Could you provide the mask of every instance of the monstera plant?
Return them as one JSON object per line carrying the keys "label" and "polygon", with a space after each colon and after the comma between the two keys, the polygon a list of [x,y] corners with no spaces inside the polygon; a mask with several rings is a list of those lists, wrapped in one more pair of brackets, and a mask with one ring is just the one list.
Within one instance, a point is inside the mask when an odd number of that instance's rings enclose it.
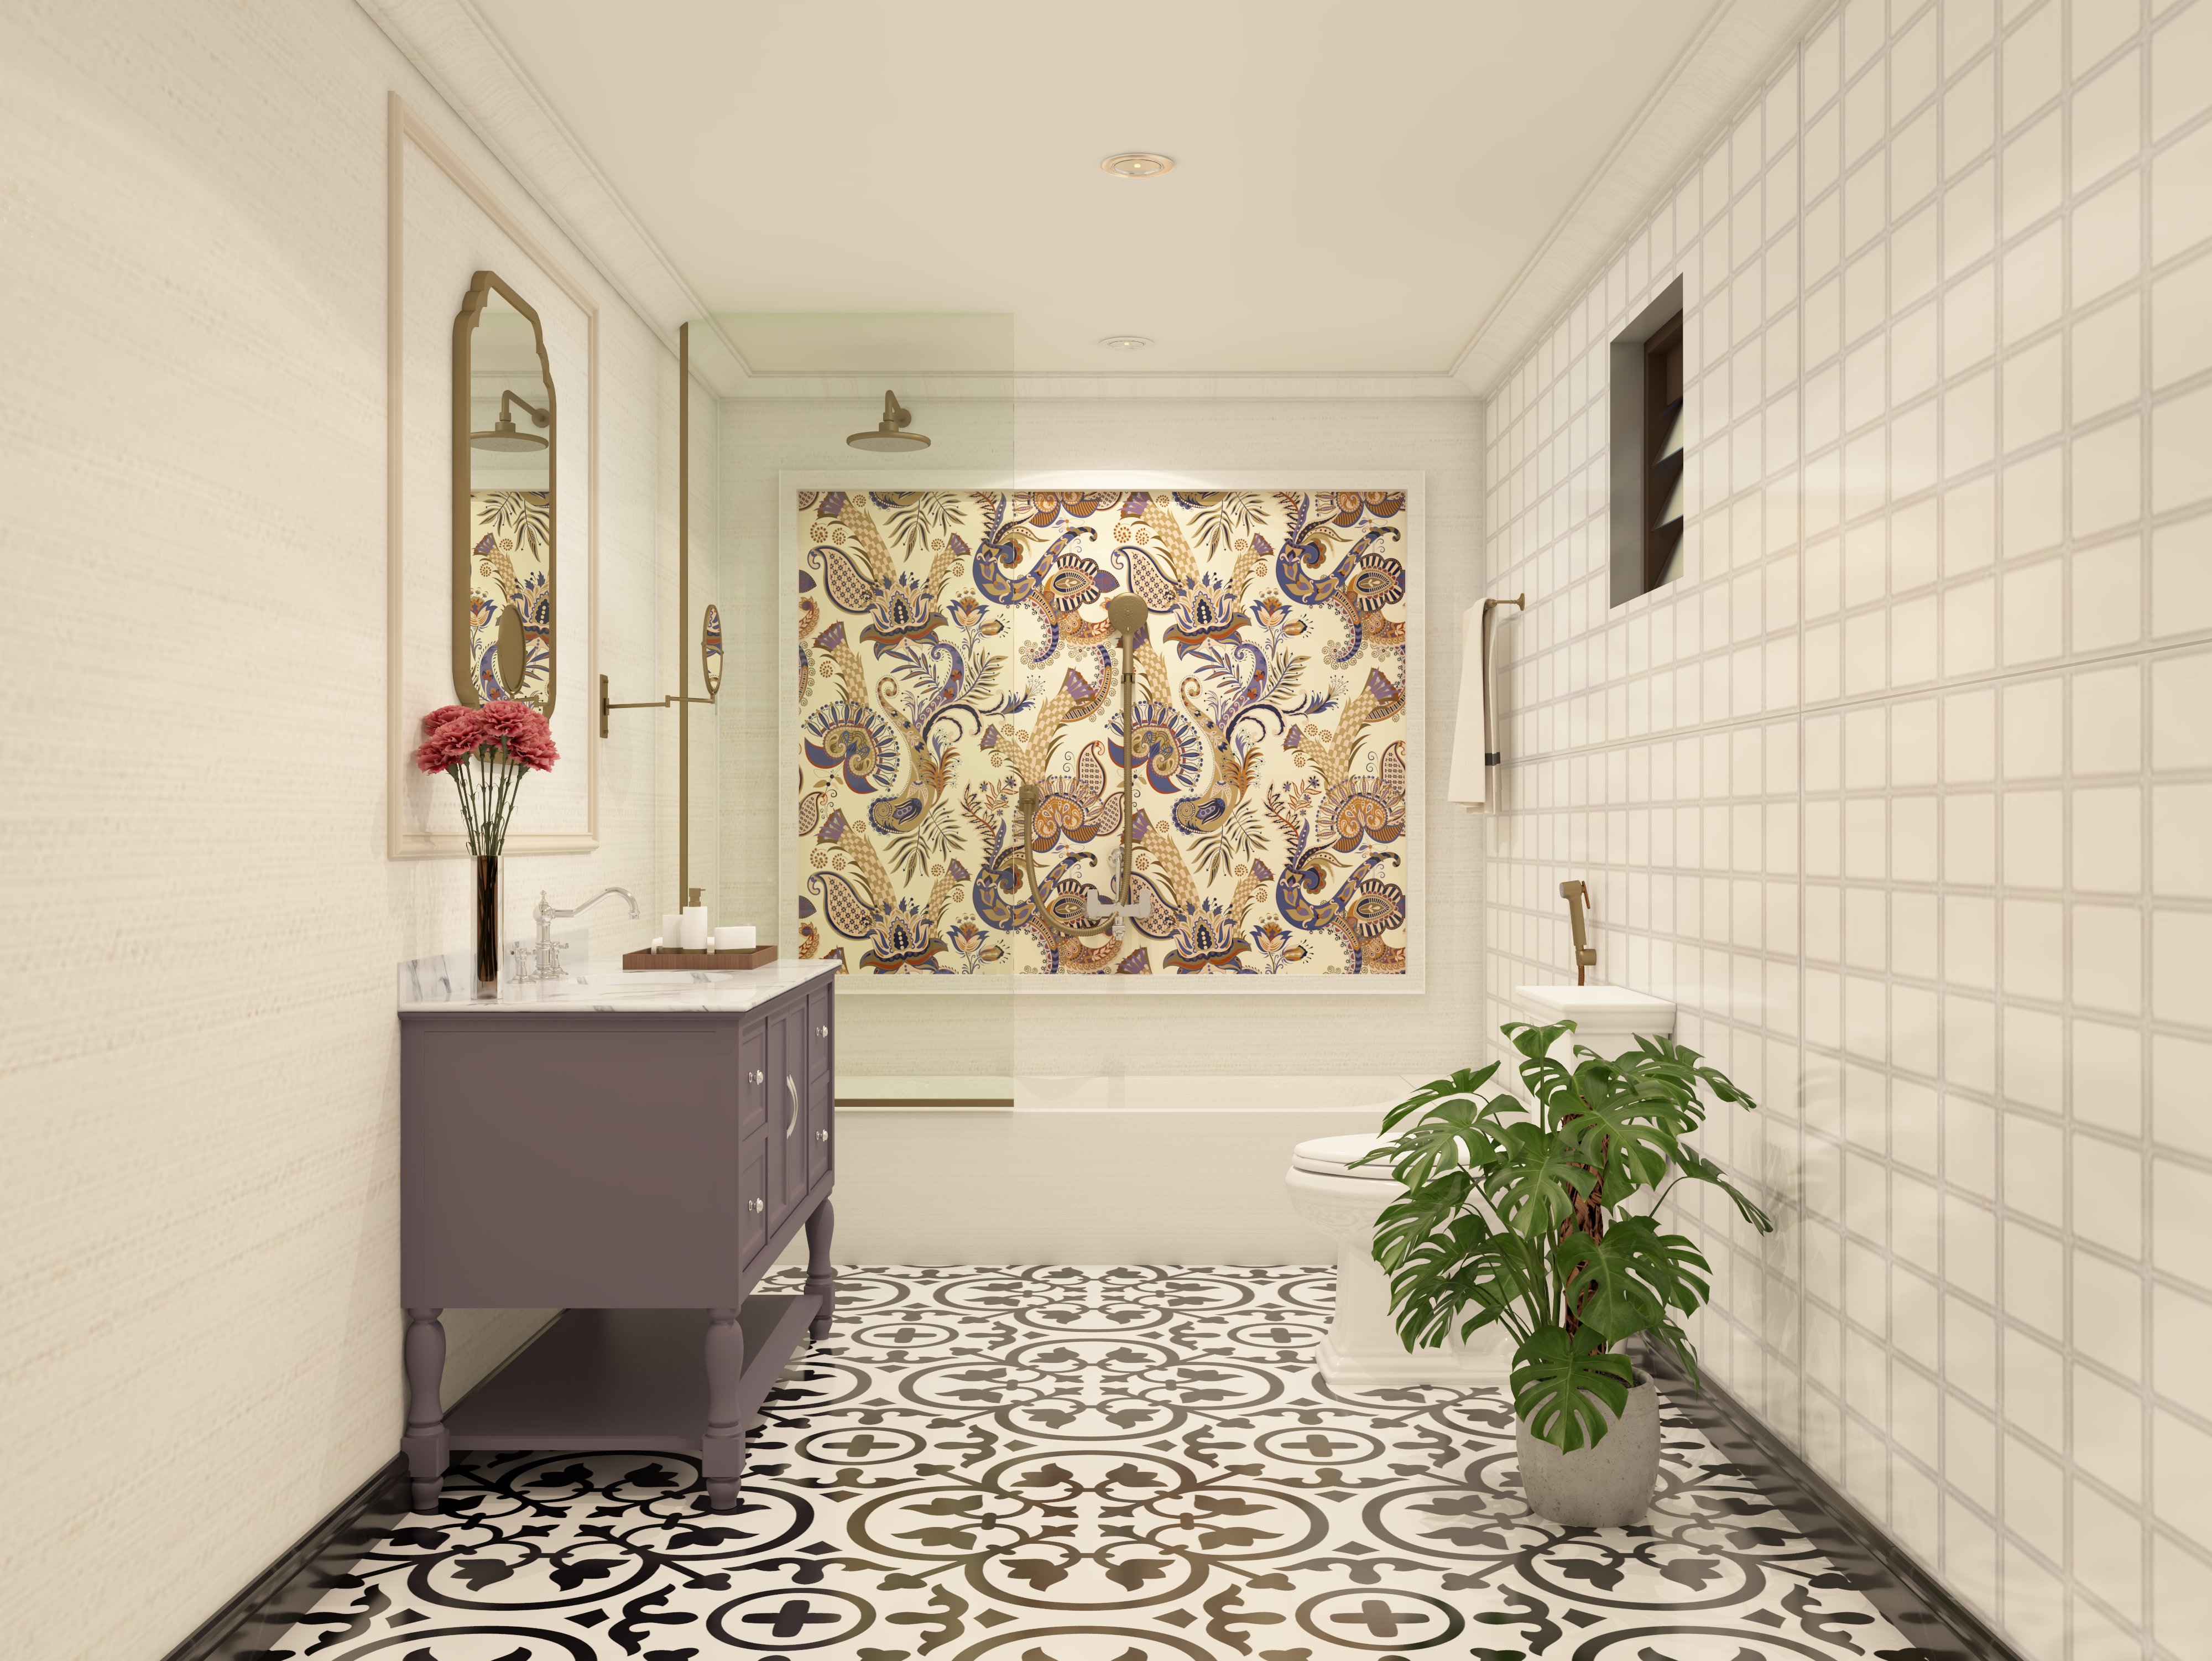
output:
{"label": "monstera plant", "polygon": [[1407,1191],[1379,1214],[1373,1255],[1391,1278],[1391,1309],[1408,1350],[1502,1323],[1516,1342],[1510,1378],[1516,1415],[1528,1433],[1565,1453],[1601,1442],[1639,1380],[1621,1346],[1642,1334],[1674,1353],[1694,1384],[1695,1354],[1679,1323],[1709,1298],[1711,1266],[1689,1238],[1662,1230],[1656,1214],[1677,1183],[1692,1180],[1720,1187],[1753,1229],[1771,1232],[1769,1217],[1686,1141],[1705,1118],[1700,1085],[1721,1101],[1753,1109],[1753,1100],[1693,1051],[1664,1037],[1638,1037],[1637,1050],[1609,1060],[1577,1043],[1571,1067],[1550,1054],[1576,1023],[1508,1023],[1500,1029],[1519,1054],[1528,1102],[1500,1091],[1483,1095],[1499,1063],[1433,1081],[1385,1115],[1384,1133],[1402,1132],[1358,1163],[1388,1163]]}

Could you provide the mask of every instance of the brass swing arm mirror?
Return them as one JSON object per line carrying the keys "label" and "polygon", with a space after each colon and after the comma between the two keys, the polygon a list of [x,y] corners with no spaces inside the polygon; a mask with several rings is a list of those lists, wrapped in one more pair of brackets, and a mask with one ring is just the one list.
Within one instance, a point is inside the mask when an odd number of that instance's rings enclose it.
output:
{"label": "brass swing arm mirror", "polygon": [[456,697],[465,707],[505,697],[524,702],[550,715],[556,691],[557,650],[556,584],[557,426],[555,392],[540,319],[536,311],[495,272],[477,271],[455,321],[453,344],[453,666]]}
{"label": "brass swing arm mirror", "polygon": [[602,739],[610,736],[608,715],[614,709],[663,709],[680,704],[714,704],[718,700],[719,687],[722,678],[723,646],[721,622],[717,606],[709,602],[704,608],[700,642],[701,668],[706,697],[672,693],[659,699],[633,702],[611,702],[609,676],[599,676],[600,720],[599,734]]}

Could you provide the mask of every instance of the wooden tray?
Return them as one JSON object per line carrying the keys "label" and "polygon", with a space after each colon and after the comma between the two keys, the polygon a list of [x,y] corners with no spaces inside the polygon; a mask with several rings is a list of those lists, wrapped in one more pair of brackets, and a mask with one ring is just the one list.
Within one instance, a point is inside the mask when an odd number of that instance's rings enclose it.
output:
{"label": "wooden tray", "polygon": [[749,951],[726,951],[642,950],[625,953],[622,960],[624,970],[657,970],[737,971],[757,968],[777,959],[777,946],[765,944]]}

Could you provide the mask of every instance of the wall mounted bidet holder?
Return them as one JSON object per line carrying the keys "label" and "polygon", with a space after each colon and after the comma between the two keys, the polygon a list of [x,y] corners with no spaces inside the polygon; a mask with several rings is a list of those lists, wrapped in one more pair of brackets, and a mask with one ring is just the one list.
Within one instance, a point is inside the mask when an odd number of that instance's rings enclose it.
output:
{"label": "wall mounted bidet holder", "polygon": [[629,904],[629,916],[635,920],[641,914],[635,898],[627,890],[611,885],[574,909],[552,908],[544,890],[532,912],[537,929],[535,946],[516,947],[517,966],[512,978],[517,983],[547,982],[568,977],[560,963],[560,954],[567,949],[568,942],[555,942],[550,938],[550,925],[555,920],[574,917],[606,897],[618,896]]}
{"label": "wall mounted bidet holder", "polygon": [[1588,940],[1585,917],[1586,906],[1594,915],[1594,904],[1590,899],[1586,883],[1580,879],[1568,879],[1560,884],[1559,893],[1569,901],[1577,985],[1585,984],[1587,970],[1597,964],[1597,951]]}

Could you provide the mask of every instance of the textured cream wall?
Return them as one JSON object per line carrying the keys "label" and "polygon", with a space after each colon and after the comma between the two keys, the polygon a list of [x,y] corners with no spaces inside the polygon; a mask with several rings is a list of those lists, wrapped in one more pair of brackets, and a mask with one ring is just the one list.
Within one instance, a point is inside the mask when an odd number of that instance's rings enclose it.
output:
{"label": "textured cream wall", "polygon": [[[234,3],[15,5],[0,9],[0,1435],[13,1502],[0,1522],[0,1647],[11,1655],[141,1661],[171,1646],[392,1454],[399,1428],[395,962],[459,944],[465,894],[457,863],[386,861],[384,836],[386,93],[397,87],[587,283],[599,282],[346,0],[234,0]],[[657,681],[658,579],[673,519],[661,461],[675,411],[673,360],[611,294],[602,293],[601,656],[619,686]],[[644,731],[605,750],[599,854],[520,861],[511,892],[663,884],[654,749]],[[455,1318],[451,1382],[465,1385],[512,1346],[529,1317]]]}
{"label": "textured cream wall", "polygon": [[[1456,697],[1461,613],[1477,597],[1481,532],[1480,407],[1467,400],[1103,400],[945,404],[916,411],[916,427],[933,435],[932,465],[1060,476],[1089,469],[1200,474],[1425,473],[1426,504],[1425,599],[1412,624],[1424,630],[1423,701],[1431,763],[1425,816],[1427,989],[1419,995],[1224,997],[1188,989],[1104,1001],[1036,989],[978,1002],[945,996],[854,994],[841,1004],[841,1068],[872,1074],[1346,1074],[1448,1067],[1465,1062],[1477,1041],[1482,925],[1480,830],[1470,813],[1445,801],[1439,756],[1447,754]],[[778,671],[787,643],[776,637],[777,472],[837,466],[854,456],[843,436],[875,419],[855,402],[735,399],[724,402],[723,585],[744,634],[733,651],[746,716],[723,727],[723,889],[732,918],[773,922],[776,907],[775,787],[785,757],[773,734]]]}
{"label": "textured cream wall", "polygon": [[[1814,27],[1500,389],[1490,405],[1490,567],[1499,588],[1528,588],[1528,618],[1507,628],[1505,788],[1491,855],[1492,1018],[1516,983],[1568,976],[1562,878],[1590,882],[1603,978],[1678,999],[1684,1033],[1764,1098],[1764,1113],[1717,1120],[1712,1146],[1764,1189],[1780,1232],[1751,1238],[1724,1202],[1699,1208],[1718,1272],[1701,1339],[1709,1368],[2033,1658],[2202,1656],[2212,1597],[2203,1507],[2212,1466],[2212,1170],[2204,1069],[2212,1058],[2212,0],[1852,0]],[[1607,605],[1607,342],[1680,271],[1686,296],[1688,533],[1680,581],[1619,609]]]}

